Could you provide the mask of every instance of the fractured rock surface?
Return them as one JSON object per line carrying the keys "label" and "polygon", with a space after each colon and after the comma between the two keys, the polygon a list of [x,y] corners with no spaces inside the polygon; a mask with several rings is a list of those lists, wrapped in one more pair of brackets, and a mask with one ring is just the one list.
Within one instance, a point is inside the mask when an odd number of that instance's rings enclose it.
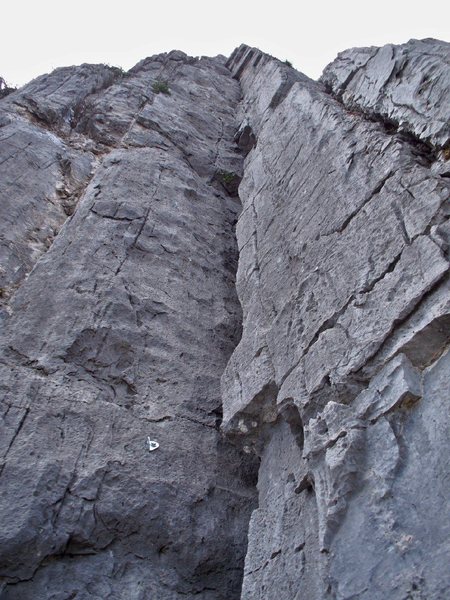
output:
{"label": "fractured rock surface", "polygon": [[[92,66],[64,70],[65,87],[56,85],[63,73],[58,71],[8,97],[4,112],[5,163],[9,179],[2,179],[4,246],[11,261],[4,261],[6,286],[17,287],[13,297],[5,293],[1,364],[2,418],[2,483],[0,557],[3,599],[88,598],[239,598],[249,512],[254,503],[255,459],[237,450],[219,431],[221,415],[220,376],[240,334],[240,309],[235,292],[236,250],[233,229],[240,203],[221,183],[220,172],[239,174],[243,161],[234,143],[234,111],[241,92],[220,58],[196,60],[176,52],[146,60],[126,75],[96,87],[99,68]],[[63,184],[76,196],[77,211],[68,219],[58,195]],[[58,234],[49,249],[37,244],[50,227]],[[168,80],[171,95],[151,91],[157,80]],[[84,104],[81,119],[67,123],[67,115],[75,114],[81,100]],[[148,452],[148,437],[160,443],[158,450]],[[40,116],[36,124],[30,117],[30,111]],[[80,99],[82,84],[87,94]]]}
{"label": "fractured rock surface", "polygon": [[[243,88],[240,116],[257,140],[246,158],[240,192],[243,207],[237,227],[239,254],[237,288],[243,309],[243,336],[223,374],[224,428],[232,436],[261,455],[258,508],[251,517],[242,599],[368,599],[445,598],[450,591],[450,582],[445,564],[449,561],[447,488],[448,416],[442,406],[448,396],[449,376],[450,303],[448,273],[449,213],[448,155],[439,149],[447,145],[449,75],[448,44],[427,40],[402,46],[345,51],[325,71],[319,84],[291,71],[287,65],[244,45],[229,58],[228,66]],[[429,82],[417,90],[417,80]],[[394,100],[403,97],[402,108]]]}
{"label": "fractured rock surface", "polygon": [[335,61],[324,70],[321,81],[328,85],[347,107],[359,108],[370,115],[411,134],[433,146],[442,147],[450,147],[450,106],[448,99],[450,88],[449,58],[450,54],[450,44],[432,39],[412,40],[405,44],[397,46],[389,44],[380,48],[375,47],[352,49],[340,53]]}
{"label": "fractured rock surface", "polygon": [[259,50],[242,45],[228,58],[191,58],[177,51],[144,59],[128,72],[102,65],[70,66],[39,78],[0,100],[0,357],[2,414],[0,444],[0,598],[16,600],[81,599],[326,600],[441,600],[450,594],[448,504],[450,287],[449,276],[449,45],[435,40],[413,40],[400,46],[354,49],[341,53],[316,82]]}

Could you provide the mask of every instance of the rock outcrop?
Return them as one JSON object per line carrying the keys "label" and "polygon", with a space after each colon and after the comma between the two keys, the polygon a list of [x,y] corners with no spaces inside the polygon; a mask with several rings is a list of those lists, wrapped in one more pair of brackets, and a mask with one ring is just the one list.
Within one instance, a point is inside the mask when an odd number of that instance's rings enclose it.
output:
{"label": "rock outcrop", "polygon": [[[233,230],[240,206],[232,185],[241,176],[242,156],[234,144],[234,114],[241,92],[221,59],[191,59],[179,52],[149,58],[124,75],[107,67],[87,66],[59,70],[8,96],[2,105],[1,151],[2,157],[2,254],[3,345],[1,357],[2,433],[0,568],[5,599],[104,598],[239,598],[249,515],[255,499],[255,458],[236,449],[219,431],[221,416],[220,377],[240,334],[241,314],[234,286],[237,252]],[[148,439],[159,443],[159,449],[149,452]],[[154,92],[167,79],[167,93]]]}
{"label": "rock outcrop", "polygon": [[365,114],[383,122],[386,126],[390,125],[436,147],[450,147],[449,105],[448,101],[449,81],[449,45],[432,39],[414,40],[399,46],[389,44],[380,48],[374,47],[348,50],[339,54],[336,60],[326,68],[321,79],[344,104],[348,108],[357,108],[363,110]]}
{"label": "rock outcrop", "polygon": [[[242,599],[370,599],[443,598],[448,595],[449,521],[446,480],[449,418],[443,406],[449,393],[450,302],[448,272],[449,228],[448,103],[442,102],[449,92],[448,44],[425,40],[396,48],[349,50],[327,68],[319,84],[297,74],[280,62],[244,45],[235,52],[227,64],[243,88],[242,119],[258,140],[245,162],[240,194],[243,207],[236,230],[240,256],[236,285],[243,309],[243,336],[222,377],[225,431],[261,455],[258,508],[251,517]],[[427,101],[417,81],[428,81]]]}
{"label": "rock outcrop", "polygon": [[449,418],[446,403],[450,390],[449,178],[450,174],[449,43],[417,39],[400,46],[354,49],[341,53],[316,82],[262,51],[242,45],[228,58],[191,58],[178,51],[145,59],[128,72],[99,64],[57,69],[0,100],[0,321],[1,325],[0,598],[7,600],[87,599],[322,600],[441,600],[450,594],[448,487]]}

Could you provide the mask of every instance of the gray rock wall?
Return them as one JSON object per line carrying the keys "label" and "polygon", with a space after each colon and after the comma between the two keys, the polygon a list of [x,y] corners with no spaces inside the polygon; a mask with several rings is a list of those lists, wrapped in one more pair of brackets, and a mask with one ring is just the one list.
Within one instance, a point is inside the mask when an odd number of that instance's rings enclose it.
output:
{"label": "gray rock wall", "polygon": [[450,109],[448,98],[450,91],[449,59],[450,53],[450,44],[432,39],[412,40],[405,44],[396,46],[391,44],[379,48],[375,47],[351,49],[340,53],[335,61],[324,70],[321,81],[330,87],[333,93],[337,95],[348,108],[360,108],[367,114],[377,119],[381,119],[387,124],[409,133],[435,147],[450,147]]}
{"label": "gray rock wall", "polygon": [[[448,397],[449,289],[448,273],[449,213],[448,156],[439,149],[447,143],[448,104],[442,101],[449,83],[448,44],[425,40],[402,46],[344,52],[317,83],[291,71],[287,65],[244,45],[231,56],[228,65],[242,87],[241,120],[257,139],[246,158],[240,192],[243,207],[236,230],[240,255],[236,286],[243,309],[243,335],[223,375],[224,429],[247,449],[260,454],[259,505],[251,517],[242,599],[368,599],[444,598],[450,592],[447,488],[448,418],[442,407]],[[424,100],[415,87],[418,80],[429,82]],[[394,101],[404,97],[402,110]]]}
{"label": "gray rock wall", "polygon": [[[146,59],[124,77],[96,65],[60,70],[33,83],[4,100],[1,154],[7,178],[2,178],[1,223],[6,266],[1,359],[2,430],[1,437],[0,567],[2,599],[110,599],[239,598],[247,527],[255,496],[255,459],[234,448],[219,430],[221,418],[220,376],[240,334],[241,314],[234,283],[237,256],[233,227],[240,207],[235,191],[243,160],[233,141],[235,129],[234,113],[241,91],[220,59],[191,59],[180,52]],[[76,210],[72,217],[64,210],[60,192],[67,188]],[[169,93],[155,93],[155,83],[166,81]],[[159,442],[159,449],[149,452],[147,438]],[[109,78],[97,86],[99,71]]]}
{"label": "gray rock wall", "polygon": [[[449,259],[448,43],[424,39],[382,48],[354,49],[341,53],[316,82],[257,49],[242,45],[228,58],[191,58],[177,51],[144,59],[127,73],[104,65],[70,66],[39,78],[0,100],[0,395],[0,598],[7,600],[127,599],[280,600],[442,600],[450,595],[448,489],[450,292]],[[160,445],[150,452],[149,440]]]}

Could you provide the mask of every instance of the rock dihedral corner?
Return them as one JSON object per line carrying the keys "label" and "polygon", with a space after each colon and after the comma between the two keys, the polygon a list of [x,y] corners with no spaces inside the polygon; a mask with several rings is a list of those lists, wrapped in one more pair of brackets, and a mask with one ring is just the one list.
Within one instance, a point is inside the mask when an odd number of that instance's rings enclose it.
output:
{"label": "rock dihedral corner", "polygon": [[[0,535],[0,596],[6,600],[57,597],[130,599],[285,600],[445,598],[448,594],[449,521],[445,499],[450,342],[448,107],[449,82],[448,43],[415,39],[401,46],[353,49],[340,54],[316,83],[287,64],[242,44],[229,58],[191,58],[177,51],[144,59],[127,73],[101,65],[72,66],[41,77],[0,100],[1,321],[4,329],[0,355],[2,401]],[[148,439],[160,445],[149,453]]]}

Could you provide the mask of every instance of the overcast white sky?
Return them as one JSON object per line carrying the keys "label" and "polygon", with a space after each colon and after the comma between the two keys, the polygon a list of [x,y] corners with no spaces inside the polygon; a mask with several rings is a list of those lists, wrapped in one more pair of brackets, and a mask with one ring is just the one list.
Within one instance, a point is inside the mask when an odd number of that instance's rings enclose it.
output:
{"label": "overcast white sky", "polygon": [[34,77],[58,67],[85,62],[117,65],[127,69],[146,56],[178,48],[192,55],[228,54],[242,42],[255,46],[280,58],[290,60],[295,67],[316,79],[323,69],[340,51],[350,47],[402,43],[411,38],[433,37],[450,41],[450,0],[336,0],[304,1],[268,0],[223,0],[219,2],[203,0],[160,0],[154,1],[124,0],[119,2],[112,0],[1,0],[0,73],[10,85],[22,85]]}

